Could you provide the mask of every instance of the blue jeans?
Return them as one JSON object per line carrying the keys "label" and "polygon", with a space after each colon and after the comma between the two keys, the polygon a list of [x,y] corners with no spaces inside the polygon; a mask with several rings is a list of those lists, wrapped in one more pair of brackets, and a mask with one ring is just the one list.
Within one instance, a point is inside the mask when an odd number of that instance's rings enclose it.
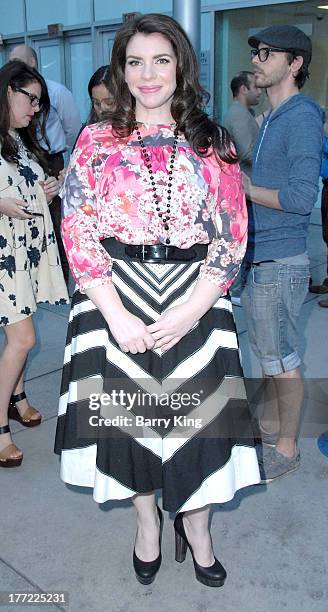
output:
{"label": "blue jeans", "polygon": [[310,274],[308,265],[289,265],[276,262],[264,262],[257,265],[246,263],[242,267],[241,281],[242,285],[241,296],[241,303],[244,309],[247,322],[250,344],[261,363],[264,373],[270,377],[297,368],[301,362],[297,349],[297,322],[302,304],[307,294]]}

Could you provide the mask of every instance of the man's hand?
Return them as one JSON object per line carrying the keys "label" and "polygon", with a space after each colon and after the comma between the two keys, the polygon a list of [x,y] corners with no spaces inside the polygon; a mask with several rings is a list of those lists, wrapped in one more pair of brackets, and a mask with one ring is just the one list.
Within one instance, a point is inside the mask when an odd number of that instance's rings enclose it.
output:
{"label": "man's hand", "polygon": [[17,199],[8,197],[10,198],[0,198],[0,213],[1,213],[9,217],[15,218],[23,220],[28,220],[34,218],[30,214],[26,213],[24,209],[28,206],[25,201]]}
{"label": "man's hand", "polygon": [[258,204],[265,207],[274,209],[278,210],[282,210],[279,200],[278,193],[279,195],[279,190],[275,189],[269,189],[264,187],[260,187],[253,185],[249,177],[242,171],[242,176],[243,188],[245,193],[248,198],[253,203]]}
{"label": "man's hand", "polygon": [[251,187],[252,187],[251,181],[249,177],[246,173],[242,172],[242,178],[243,188],[245,193],[248,198],[250,198]]}

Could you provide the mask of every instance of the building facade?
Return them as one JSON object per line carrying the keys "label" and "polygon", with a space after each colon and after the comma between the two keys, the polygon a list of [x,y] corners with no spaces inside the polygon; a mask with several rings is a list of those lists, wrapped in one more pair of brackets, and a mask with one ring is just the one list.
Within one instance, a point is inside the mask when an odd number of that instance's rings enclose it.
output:
{"label": "building facade", "polygon": [[[172,14],[172,0],[63,0],[0,0],[0,62],[4,64],[12,47],[20,43],[26,43],[34,47],[38,54],[40,70],[45,77],[64,83],[71,89],[78,105],[83,119],[87,116],[89,108],[87,89],[88,80],[96,68],[109,62],[114,36],[123,19],[123,14],[135,12],[158,12]],[[237,71],[251,68],[247,38],[251,33],[269,25],[286,23],[300,27],[311,37],[313,44],[313,59],[311,67],[311,80],[304,90],[328,111],[328,1],[301,0],[294,2],[279,0],[271,2],[260,0],[201,0],[201,49],[200,66],[202,83],[212,95],[208,111],[220,120],[231,100],[229,84],[232,77]],[[326,4],[326,9],[317,7]]]}

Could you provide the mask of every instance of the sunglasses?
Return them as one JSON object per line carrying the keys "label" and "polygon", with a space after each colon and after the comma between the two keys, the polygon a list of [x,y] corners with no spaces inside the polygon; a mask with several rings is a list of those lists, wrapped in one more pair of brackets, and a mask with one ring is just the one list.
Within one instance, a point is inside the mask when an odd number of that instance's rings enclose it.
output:
{"label": "sunglasses", "polygon": [[35,108],[38,106],[40,111],[42,109],[42,105],[39,98],[36,96],[19,87],[13,86],[12,85],[12,89],[16,92],[22,93],[28,97],[29,97],[30,101],[32,107]]}
{"label": "sunglasses", "polygon": [[268,58],[271,53],[280,52],[287,53],[290,51],[287,49],[268,47],[263,47],[265,48],[255,49],[251,49],[251,59],[254,59],[257,55],[258,57],[260,62],[266,62]]}

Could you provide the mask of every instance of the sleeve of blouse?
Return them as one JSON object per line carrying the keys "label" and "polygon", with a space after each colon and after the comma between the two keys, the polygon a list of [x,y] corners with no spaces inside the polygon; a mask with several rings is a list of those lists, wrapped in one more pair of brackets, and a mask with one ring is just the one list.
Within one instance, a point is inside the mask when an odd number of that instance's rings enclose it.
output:
{"label": "sleeve of blouse", "polygon": [[240,169],[238,164],[222,163],[221,171],[218,178],[219,182],[215,205],[215,217],[216,235],[210,243],[206,259],[200,270],[199,278],[204,278],[215,284],[226,293],[236,277],[240,268],[247,247],[247,226],[248,222],[246,202],[242,186],[242,178]]}
{"label": "sleeve of blouse", "polygon": [[93,287],[111,282],[112,259],[101,245],[98,227],[97,192],[97,180],[95,159],[97,155],[97,147],[94,142],[91,130],[87,126],[80,134],[70,161],[64,184],[61,192],[63,217],[61,227],[63,240],[70,268],[74,278],[78,284],[81,292]]}

